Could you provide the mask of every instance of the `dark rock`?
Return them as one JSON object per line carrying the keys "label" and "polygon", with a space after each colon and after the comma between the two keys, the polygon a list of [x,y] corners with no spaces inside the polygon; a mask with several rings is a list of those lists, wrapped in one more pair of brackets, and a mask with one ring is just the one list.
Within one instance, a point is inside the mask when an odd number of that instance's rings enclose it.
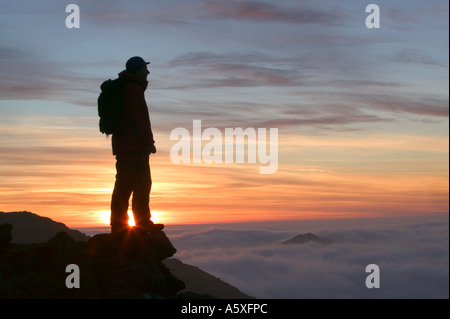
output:
{"label": "dark rock", "polygon": [[173,276],[162,263],[143,259],[111,258],[99,258],[94,261],[93,268],[99,279],[99,284],[103,293],[102,298],[143,298],[147,295],[153,298],[167,298],[176,295],[177,292],[185,288],[184,282]]}
{"label": "dark rock", "polygon": [[68,228],[65,224],[54,221],[49,218],[40,216],[30,212],[23,211],[21,212],[7,212],[9,213],[0,212],[0,224],[7,223],[13,225],[12,236],[12,242],[15,243],[25,244],[32,243],[42,243],[47,241],[53,237],[58,233],[65,232],[76,241],[87,241],[90,237],[79,231]]}
{"label": "dark rock", "polygon": [[[197,267],[186,264],[179,260],[174,258],[163,260],[164,265],[178,278],[184,281],[186,286],[186,291],[182,291],[178,294],[178,298],[196,298],[206,299],[208,298],[231,299],[256,299],[242,292],[237,288],[206,272]],[[194,297],[193,294],[197,295]]]}
{"label": "dark rock", "polygon": [[[210,292],[220,291],[224,284],[217,281],[207,281],[208,276],[199,277],[191,272],[193,267],[180,263],[176,270],[172,270],[173,262],[167,265],[165,259],[174,255],[176,250],[164,232],[145,234],[131,230],[120,235],[103,234],[90,237],[78,231],[69,229],[65,225],[29,212],[20,212],[4,213],[0,212],[0,224],[7,223],[11,225],[0,227],[0,299],[47,298],[57,299],[104,298],[130,298],[175,299],[214,298]],[[68,288],[65,283],[71,273],[66,271],[66,267],[71,264],[79,266],[80,288]],[[201,289],[197,292],[185,289],[188,278],[191,284],[201,282],[205,286],[210,286],[215,289]],[[228,298],[218,294],[217,298]]]}
{"label": "dark rock", "polygon": [[[176,251],[164,233],[142,234],[130,232],[121,236],[114,236],[107,234],[94,236],[88,243],[76,240],[62,231],[46,242],[37,244],[18,244],[12,243],[5,247],[0,248],[0,299],[9,298],[176,298],[176,293],[185,288],[184,282],[174,277],[161,261],[168,256],[172,256]],[[80,288],[67,288],[66,280],[70,273],[66,273],[66,266],[73,263],[79,267],[80,279]]]}
{"label": "dark rock", "polygon": [[11,242],[12,238],[12,234],[11,234],[13,225],[9,224],[3,224],[1,225],[0,226],[0,247],[2,247],[6,246]]}
{"label": "dark rock", "polygon": [[176,253],[176,250],[163,231],[151,233],[142,233],[139,231],[131,228],[127,231],[124,231],[118,234],[99,234],[92,237],[87,244],[87,252],[90,257],[108,257],[118,255],[122,255],[131,258],[142,257],[151,258],[158,261],[171,257]]}

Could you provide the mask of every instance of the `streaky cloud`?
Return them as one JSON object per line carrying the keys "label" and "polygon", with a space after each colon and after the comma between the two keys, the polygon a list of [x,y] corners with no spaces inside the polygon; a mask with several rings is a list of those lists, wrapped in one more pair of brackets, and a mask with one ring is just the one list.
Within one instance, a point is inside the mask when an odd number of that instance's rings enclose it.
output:
{"label": "streaky cloud", "polygon": [[253,21],[268,22],[287,22],[297,24],[325,24],[327,25],[334,24],[340,20],[338,15],[331,11],[322,10],[305,6],[302,2],[302,6],[293,6],[290,8],[277,6],[276,4],[259,1],[204,1],[206,7],[205,12],[211,15],[211,18],[224,19],[229,19]]}

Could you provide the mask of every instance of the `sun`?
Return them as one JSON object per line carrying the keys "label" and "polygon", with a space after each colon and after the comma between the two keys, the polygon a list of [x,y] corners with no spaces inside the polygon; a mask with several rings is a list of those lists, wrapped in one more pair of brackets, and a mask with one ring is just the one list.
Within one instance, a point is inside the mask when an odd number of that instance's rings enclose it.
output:
{"label": "sun", "polygon": [[[160,213],[161,212],[156,212],[152,211],[151,214],[151,222],[152,220],[154,224],[159,223],[160,217],[159,219]],[[128,223],[130,227],[131,227],[135,226],[135,222],[134,217],[132,211],[129,210],[128,213],[128,218],[129,216]]]}
{"label": "sun", "polygon": [[98,218],[101,223],[109,225],[110,223],[110,211],[100,211],[98,214]]}
{"label": "sun", "polygon": [[[109,225],[110,223],[110,216],[111,212],[109,211],[101,211],[99,215],[100,215],[99,219],[100,219],[102,223]],[[155,223],[159,223],[160,218],[158,217],[162,214],[159,212],[151,212],[151,220]],[[135,222],[132,211],[130,210],[128,210],[128,218],[129,216],[128,223],[130,227],[131,227],[135,226]]]}
{"label": "sun", "polygon": [[156,225],[156,223],[160,223],[161,221],[160,222],[161,213],[159,212],[152,211],[151,214],[151,219]]}
{"label": "sun", "polygon": [[135,222],[134,217],[132,211],[129,210],[128,213],[128,217],[129,217],[128,221],[128,225],[131,227],[135,226]]}
{"label": "sun", "polygon": [[[102,223],[109,225],[110,223],[110,218],[111,212],[109,211],[102,211],[98,214],[100,215],[99,218]],[[129,217],[128,222],[129,226],[135,226],[135,223],[132,211],[130,210],[127,212]]]}

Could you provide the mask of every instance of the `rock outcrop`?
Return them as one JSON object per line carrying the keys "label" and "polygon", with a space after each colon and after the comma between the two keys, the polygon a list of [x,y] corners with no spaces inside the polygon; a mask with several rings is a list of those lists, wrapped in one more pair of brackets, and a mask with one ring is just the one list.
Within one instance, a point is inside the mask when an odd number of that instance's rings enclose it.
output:
{"label": "rock outcrop", "polygon": [[[38,244],[24,244],[10,243],[11,226],[4,226],[0,235],[0,299],[9,298],[181,298],[177,293],[186,287],[184,282],[174,277],[161,261],[174,255],[176,250],[163,232],[144,234],[131,230],[119,235],[104,234],[93,236],[88,242],[76,241],[65,232],[61,232],[46,242]],[[66,286],[66,281],[77,274],[71,271],[66,272],[67,265],[76,265],[79,270],[79,288]]]}
{"label": "rock outcrop", "polygon": [[0,224],[10,224],[13,226],[12,233],[12,242],[17,243],[26,244],[40,242],[46,242],[60,232],[65,232],[76,241],[87,241],[90,237],[78,230],[70,229],[64,224],[42,216],[26,211],[21,211],[19,212],[0,212]]}
{"label": "rock outcrop", "polygon": [[173,275],[185,282],[186,288],[181,292],[188,294],[195,294],[206,297],[208,296],[213,296],[220,299],[256,299],[242,292],[237,288],[206,272],[197,267],[186,264],[179,260],[174,258],[170,258],[163,261],[164,265],[167,266]]}
{"label": "rock outcrop", "polygon": [[12,240],[12,227],[14,227],[10,224],[3,224],[1,225],[0,226],[0,247],[3,247],[8,245]]}

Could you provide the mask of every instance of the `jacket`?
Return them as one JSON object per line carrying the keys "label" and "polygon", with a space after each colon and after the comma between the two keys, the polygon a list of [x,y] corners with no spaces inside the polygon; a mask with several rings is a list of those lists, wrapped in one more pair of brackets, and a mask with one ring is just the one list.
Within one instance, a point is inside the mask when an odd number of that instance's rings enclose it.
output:
{"label": "jacket", "polygon": [[124,117],[121,131],[113,134],[112,139],[112,151],[114,156],[128,159],[141,158],[150,154],[150,149],[155,142],[153,136],[148,108],[145,99],[144,93],[148,85],[148,81],[143,80],[131,73],[124,71],[118,74],[120,78],[124,79],[126,83],[124,89]]}

